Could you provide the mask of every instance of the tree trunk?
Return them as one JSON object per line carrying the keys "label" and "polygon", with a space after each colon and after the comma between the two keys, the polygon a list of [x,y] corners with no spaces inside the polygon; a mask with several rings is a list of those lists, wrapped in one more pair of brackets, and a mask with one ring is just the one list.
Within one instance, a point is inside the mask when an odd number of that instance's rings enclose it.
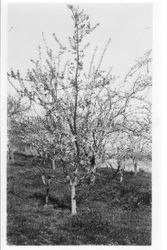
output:
{"label": "tree trunk", "polygon": [[48,205],[48,195],[46,195],[45,202],[45,207],[49,206]]}
{"label": "tree trunk", "polygon": [[56,167],[55,163],[55,159],[52,159],[52,167],[54,171]]}
{"label": "tree trunk", "polygon": [[137,174],[137,162],[135,162],[134,165],[134,170],[136,176]]}
{"label": "tree trunk", "polygon": [[124,160],[122,163],[122,168],[120,170],[120,182],[122,182],[124,177],[125,163],[125,157]]}
{"label": "tree trunk", "polygon": [[120,184],[123,180],[123,172],[121,170],[120,177]]}
{"label": "tree trunk", "polygon": [[76,207],[76,192],[75,188],[76,184],[74,181],[71,186],[71,213],[72,215],[76,215],[77,214]]}
{"label": "tree trunk", "polygon": [[46,192],[45,203],[45,207],[49,206],[48,205],[49,192],[49,188],[47,186]]}
{"label": "tree trunk", "polygon": [[134,174],[137,175],[137,160],[135,156],[133,156],[132,159],[133,164],[134,168]]}

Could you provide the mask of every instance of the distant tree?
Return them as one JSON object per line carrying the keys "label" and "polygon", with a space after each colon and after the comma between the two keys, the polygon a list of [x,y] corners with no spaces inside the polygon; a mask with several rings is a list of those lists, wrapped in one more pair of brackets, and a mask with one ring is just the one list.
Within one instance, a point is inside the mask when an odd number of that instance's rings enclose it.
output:
{"label": "distant tree", "polygon": [[134,167],[134,171],[136,175],[137,174],[138,168],[138,162],[143,160],[149,157],[151,153],[151,145],[149,141],[145,140],[145,138],[133,136],[129,136],[129,143],[128,152],[127,154],[132,161]]}
{"label": "distant tree", "polygon": [[18,124],[19,123],[20,123],[24,116],[29,110],[30,109],[30,105],[26,105],[22,100],[24,98],[20,97],[13,97],[10,95],[9,94],[7,101],[7,114],[8,132],[8,142],[7,147],[8,145],[8,149],[7,156],[8,154],[8,159],[11,159],[13,163],[14,161],[14,150],[13,148],[18,146],[19,147],[21,143],[20,136],[20,131],[17,130]]}

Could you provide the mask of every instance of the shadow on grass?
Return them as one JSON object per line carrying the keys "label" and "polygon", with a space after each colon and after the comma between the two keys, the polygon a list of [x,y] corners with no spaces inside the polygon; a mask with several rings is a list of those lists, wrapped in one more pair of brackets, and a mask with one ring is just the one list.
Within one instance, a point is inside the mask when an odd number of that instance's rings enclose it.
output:
{"label": "shadow on grass", "polygon": [[[70,204],[69,202],[64,199],[64,197],[61,198],[60,196],[60,198],[51,196],[49,196],[49,204],[53,205],[53,206],[55,209],[60,208],[63,210],[65,209],[69,209],[69,210],[71,209]],[[45,204],[45,194],[41,192],[35,192],[28,197],[30,198],[34,198],[38,200],[39,204],[40,205],[44,206]]]}

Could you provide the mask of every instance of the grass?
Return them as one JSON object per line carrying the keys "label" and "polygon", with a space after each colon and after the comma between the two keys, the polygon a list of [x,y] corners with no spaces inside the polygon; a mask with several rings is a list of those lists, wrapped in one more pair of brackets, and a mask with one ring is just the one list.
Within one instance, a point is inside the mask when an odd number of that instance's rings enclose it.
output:
{"label": "grass", "polygon": [[[44,205],[45,193],[39,173],[34,171],[34,167],[30,164],[30,160],[25,158],[20,158],[15,164],[9,164],[7,169],[8,175],[8,195],[7,210],[8,214],[7,219],[7,240],[9,245],[86,245],[90,244],[97,245],[151,245],[151,174],[140,171],[136,176],[130,172],[126,172],[124,180],[121,184],[119,181],[119,176],[113,179],[114,169],[100,169],[94,186],[90,188],[77,190],[77,210],[78,212],[76,216],[71,216],[70,211],[70,195],[69,191],[62,181],[56,181],[55,186],[50,195],[49,207],[45,209]],[[57,174],[59,180],[62,178],[62,173],[58,169]]]}

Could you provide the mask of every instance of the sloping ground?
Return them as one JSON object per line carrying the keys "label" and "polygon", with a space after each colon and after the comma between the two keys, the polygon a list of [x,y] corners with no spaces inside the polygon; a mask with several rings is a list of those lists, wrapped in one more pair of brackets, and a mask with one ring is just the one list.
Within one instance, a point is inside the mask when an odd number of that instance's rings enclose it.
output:
{"label": "sloping ground", "polygon": [[13,245],[85,245],[89,244],[120,245],[151,245],[151,174],[140,171],[137,176],[130,172],[126,172],[124,181],[120,185],[119,176],[113,178],[115,170],[111,169],[100,169],[96,181],[95,185],[88,188],[79,188],[77,192],[78,216],[70,216],[70,193],[66,185],[64,185],[62,172],[58,169],[57,176],[59,181],[55,181],[55,184],[50,196],[50,205],[47,209],[44,206],[45,191],[39,174],[30,163],[30,159],[20,159],[17,163],[8,166],[8,198],[7,209],[8,213],[7,232],[7,236],[8,244]]}

